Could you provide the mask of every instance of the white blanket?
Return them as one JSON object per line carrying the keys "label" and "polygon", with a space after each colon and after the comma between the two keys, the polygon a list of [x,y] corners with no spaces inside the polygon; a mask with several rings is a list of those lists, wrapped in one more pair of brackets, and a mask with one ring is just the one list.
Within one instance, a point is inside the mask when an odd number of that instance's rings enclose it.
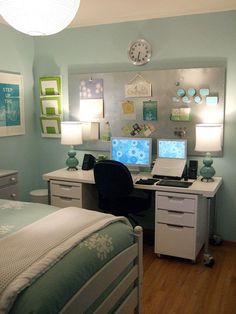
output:
{"label": "white blanket", "polygon": [[30,284],[34,280],[45,272],[68,252],[87,236],[113,222],[118,220],[122,220],[129,225],[128,219],[121,217],[116,217],[112,215],[83,209],[74,207],[69,207],[57,211],[24,228],[23,229],[0,240],[0,313],[7,313],[17,296],[17,294]]}

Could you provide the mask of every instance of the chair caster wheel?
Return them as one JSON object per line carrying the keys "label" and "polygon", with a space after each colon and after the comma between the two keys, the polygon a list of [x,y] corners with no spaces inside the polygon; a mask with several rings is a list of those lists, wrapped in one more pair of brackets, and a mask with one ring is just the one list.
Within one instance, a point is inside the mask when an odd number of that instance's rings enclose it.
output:
{"label": "chair caster wheel", "polygon": [[210,239],[210,243],[213,245],[217,246],[221,245],[223,241],[221,237],[217,235],[212,235],[214,236]]}
{"label": "chair caster wheel", "polygon": [[215,261],[213,257],[211,255],[207,254],[205,255],[204,256],[204,265],[207,267],[212,267],[214,265]]}

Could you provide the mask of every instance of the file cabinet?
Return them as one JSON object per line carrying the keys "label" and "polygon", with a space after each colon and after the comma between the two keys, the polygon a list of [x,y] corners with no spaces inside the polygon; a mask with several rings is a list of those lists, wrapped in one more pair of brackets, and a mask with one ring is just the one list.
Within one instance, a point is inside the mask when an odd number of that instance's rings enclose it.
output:
{"label": "file cabinet", "polygon": [[0,170],[0,198],[5,199],[14,200],[18,200],[18,172],[14,170]]}
{"label": "file cabinet", "polygon": [[158,191],[156,192],[155,224],[155,253],[160,254],[174,256],[189,259],[195,261],[197,256],[205,241],[205,234],[207,219],[207,200],[200,195],[165,192]]}
{"label": "file cabinet", "polygon": [[63,208],[73,206],[77,207],[81,207],[89,209],[97,209],[97,202],[94,196],[96,193],[93,186],[89,184],[83,184],[78,182],[58,180],[50,180],[50,197],[51,205]]}

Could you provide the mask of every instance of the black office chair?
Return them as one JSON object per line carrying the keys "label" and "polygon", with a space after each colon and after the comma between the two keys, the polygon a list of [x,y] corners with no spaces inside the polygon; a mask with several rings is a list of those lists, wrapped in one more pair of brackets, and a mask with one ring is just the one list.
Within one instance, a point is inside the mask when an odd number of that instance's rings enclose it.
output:
{"label": "black office chair", "polygon": [[133,185],[133,181],[130,173],[127,167],[123,164],[117,161],[109,160],[105,160],[96,163],[94,167],[94,173],[95,183],[97,188],[99,200],[99,207],[102,211],[111,213],[115,215],[119,215],[126,216],[130,220],[131,220],[137,224],[137,222],[134,215],[141,216],[140,212],[144,211],[149,209],[150,205],[150,192],[145,193],[141,191],[138,191],[144,194],[141,195],[134,191]]}

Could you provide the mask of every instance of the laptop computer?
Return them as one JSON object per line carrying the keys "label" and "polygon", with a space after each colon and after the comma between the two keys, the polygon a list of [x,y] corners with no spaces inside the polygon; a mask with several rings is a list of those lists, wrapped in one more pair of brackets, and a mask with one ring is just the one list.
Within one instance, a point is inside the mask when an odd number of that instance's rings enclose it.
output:
{"label": "laptop computer", "polygon": [[187,158],[187,139],[157,139],[157,158],[151,173],[153,176],[168,177],[182,177],[183,172],[186,164]]}

